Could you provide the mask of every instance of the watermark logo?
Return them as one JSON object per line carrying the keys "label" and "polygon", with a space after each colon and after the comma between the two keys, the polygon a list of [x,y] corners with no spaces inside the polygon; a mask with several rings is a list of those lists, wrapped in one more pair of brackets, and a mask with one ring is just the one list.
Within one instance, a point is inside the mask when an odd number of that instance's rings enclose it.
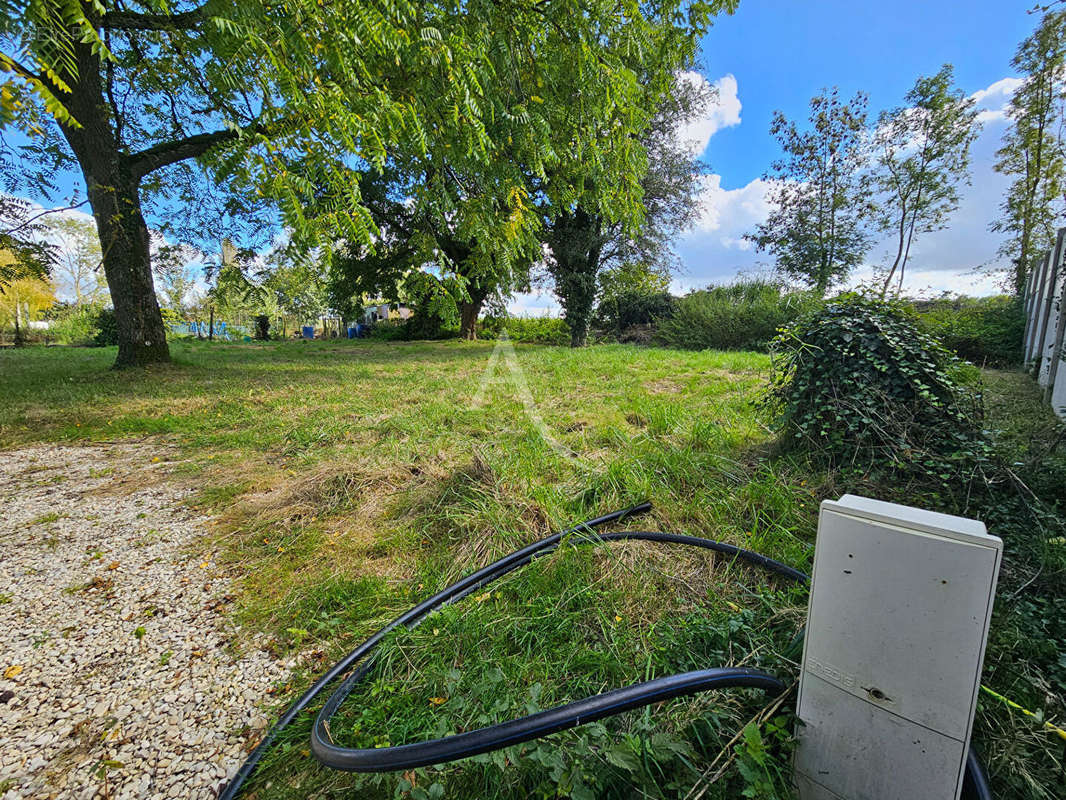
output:
{"label": "watermark logo", "polygon": [[[529,388],[525,373],[517,359],[513,345],[505,331],[501,331],[500,336],[482,376],[478,389],[472,401],[472,407],[479,408],[485,407],[489,386],[513,384],[527,418],[541,437],[556,453],[567,458],[579,460],[578,454],[554,437],[541,416]],[[501,361],[506,369],[506,374],[502,374]]]}

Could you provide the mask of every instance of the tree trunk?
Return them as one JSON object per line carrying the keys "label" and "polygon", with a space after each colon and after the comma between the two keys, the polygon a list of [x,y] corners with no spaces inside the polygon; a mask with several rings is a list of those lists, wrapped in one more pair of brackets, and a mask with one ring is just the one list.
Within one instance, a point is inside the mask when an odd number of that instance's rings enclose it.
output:
{"label": "tree trunk", "polygon": [[571,333],[571,347],[579,348],[587,345],[589,328],[597,289],[597,276],[600,270],[603,244],[601,218],[579,207],[573,212],[564,212],[554,222],[551,234],[552,262],[549,267],[554,279],[555,291],[563,307],[565,319]]}
{"label": "tree trunk", "polygon": [[478,318],[488,293],[487,289],[471,286],[467,289],[471,300],[461,302],[460,307],[461,324],[460,329],[460,338],[469,341],[477,340],[476,331]]}
{"label": "tree trunk", "polygon": [[116,316],[119,348],[115,367],[128,367],[169,361],[169,352],[152,276],[149,249],[149,235],[141,209],[138,178],[134,175],[115,135],[104,95],[100,59],[85,43],[74,44],[77,72],[71,94],[66,98],[69,110],[82,127],[62,126],[64,134],[81,167],[101,244],[104,270]]}
{"label": "tree trunk", "polygon": [[14,323],[15,327],[14,340],[14,345],[21,348],[24,344],[24,340],[21,332],[20,323],[20,315],[21,311],[20,306],[20,302],[16,297],[14,305]]}

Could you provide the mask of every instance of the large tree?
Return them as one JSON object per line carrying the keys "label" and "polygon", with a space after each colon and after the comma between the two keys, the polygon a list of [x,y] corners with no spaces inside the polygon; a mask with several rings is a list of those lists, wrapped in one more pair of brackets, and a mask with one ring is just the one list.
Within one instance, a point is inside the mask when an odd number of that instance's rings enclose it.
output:
{"label": "large tree", "polygon": [[866,96],[860,92],[847,102],[842,102],[835,87],[812,97],[807,127],[802,129],[778,110],[774,115],[770,130],[782,147],[784,157],[775,161],[765,179],[772,182],[769,198],[772,210],[767,219],[748,237],[758,249],[773,255],[778,270],[789,277],[801,279],[823,294],[831,284],[844,278],[861,262],[870,245],[870,238],[865,228],[871,210],[859,178],[868,158],[866,146]]}
{"label": "large tree", "polygon": [[[477,320],[486,301],[493,296],[504,297],[528,284],[530,257],[513,256],[504,270],[496,260],[491,249],[482,248],[476,231],[467,227],[465,197],[473,194],[505,219],[510,213],[504,200],[493,194],[499,189],[485,183],[482,175],[461,175],[447,164],[439,166],[416,160],[401,164],[393,160],[381,171],[369,171],[360,176],[360,194],[378,230],[373,245],[345,243],[329,271],[328,290],[331,305],[345,315],[367,298],[378,298],[391,302],[405,301],[418,305],[424,313],[431,307],[445,318],[459,320],[461,338],[476,340]],[[435,203],[418,202],[419,188],[431,185]],[[475,219],[484,219],[484,209]]]}
{"label": "large tree", "polygon": [[[351,169],[382,164],[391,150],[446,153],[467,168],[490,168],[513,189],[504,193],[509,216],[492,211],[474,223],[480,245],[502,266],[536,235],[520,175],[507,175],[503,159],[491,157],[502,144],[538,173],[563,157],[550,147],[541,88],[558,68],[581,76],[583,113],[600,115],[625,104],[638,89],[627,56],[660,47],[666,38],[695,42],[707,25],[713,3],[672,0],[650,7],[576,0],[441,0],[417,3],[367,0],[357,2],[208,0],[201,4],[155,0],[34,0],[0,21],[0,67],[12,76],[3,84],[0,123],[35,137],[36,165],[23,171],[43,189],[55,172],[72,162],[80,170],[96,222],[119,329],[118,365],[149,363],[169,358],[151,272],[144,199],[168,189],[171,170],[193,158],[206,168],[211,180],[238,198],[269,198],[277,203],[285,223],[305,247],[331,245],[336,239],[372,243],[373,225],[361,203]],[[570,145],[594,160],[600,147],[612,148],[615,173],[640,157],[617,150],[637,121],[620,118],[618,128],[598,140],[587,133]],[[326,186],[331,199],[309,217],[304,204]],[[614,187],[622,205],[633,205],[638,199],[624,178]],[[485,132],[490,121],[503,137],[494,139]],[[176,212],[163,203],[159,214]]]}
{"label": "large tree", "polygon": [[1066,153],[1062,131],[1063,118],[1066,113],[1066,10],[1046,13],[1034,33],[1020,44],[1011,64],[1023,76],[1023,82],[1011,98],[1008,115],[1013,122],[997,155],[996,170],[1013,179],[1001,207],[1002,217],[991,225],[993,230],[1009,234],[1000,252],[1012,260],[1012,287],[1016,293],[1022,293],[1034,262],[1052,244],[1056,222],[1062,216]]}
{"label": "large tree", "polygon": [[901,107],[882,112],[873,136],[874,164],[872,183],[882,196],[875,218],[882,230],[893,235],[896,245],[894,258],[885,278],[882,293],[886,293],[897,271],[900,289],[915,234],[942,229],[959,204],[957,188],[960,183],[969,180],[970,148],[979,131],[975,102],[953,86],[953,68],[945,64],[936,75],[919,77]]}
{"label": "large tree", "polygon": [[[667,274],[677,263],[672,244],[678,232],[691,226],[699,212],[698,196],[703,165],[680,133],[686,124],[704,115],[714,95],[703,79],[692,80],[694,73],[668,73],[667,91],[660,95],[647,94],[643,101],[651,105],[651,116],[639,140],[646,159],[640,174],[641,217],[637,220],[615,213],[605,203],[611,193],[595,174],[588,176],[576,202],[554,202],[549,192],[545,194],[544,241],[547,247],[546,265],[570,331],[572,348],[586,345],[594,305],[606,272],[622,270],[632,273],[636,264],[644,273]],[[683,64],[668,61],[664,66],[675,69]]]}

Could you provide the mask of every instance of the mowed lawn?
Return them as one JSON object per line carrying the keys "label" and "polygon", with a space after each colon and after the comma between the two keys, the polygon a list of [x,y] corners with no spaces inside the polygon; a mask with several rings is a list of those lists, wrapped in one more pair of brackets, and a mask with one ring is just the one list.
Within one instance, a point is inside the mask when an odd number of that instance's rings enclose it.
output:
{"label": "mowed lawn", "polygon": [[[514,361],[500,357],[491,380],[478,395],[496,343],[397,343],[320,341],[258,344],[175,342],[174,365],[139,371],[109,371],[113,349],[30,348],[0,352],[0,448],[10,451],[25,443],[140,439],[196,490],[195,502],[216,517],[217,537],[203,545],[220,552],[239,582],[233,608],[249,631],[266,633],[279,657],[297,657],[297,673],[262,706],[269,717],[342,653],[422,598],[523,544],[607,511],[650,499],[655,511],[624,526],[710,537],[755,549],[806,571],[810,566],[819,499],[842,493],[831,476],[774,453],[774,436],[760,402],[770,362],[766,355],[599,346],[584,350],[516,345]],[[563,549],[388,641],[371,683],[353,695],[331,730],[336,740],[359,747],[398,744],[476,727],[649,678],[713,666],[760,667],[793,682],[806,592],[708,554],[673,546],[631,544]],[[339,775],[319,768],[307,750],[310,717],[293,726],[248,787],[247,797],[346,797],[691,797],[783,796],[791,721],[785,713],[759,714],[769,701],[754,690],[688,697],[458,764],[382,776]],[[1018,761],[1044,745],[1006,710],[992,704],[979,714],[977,738],[1000,754],[1021,726],[1029,738]],[[1024,376],[998,374],[989,384],[1025,394]],[[1025,762],[1024,774],[1051,774],[1055,764]],[[755,717],[761,722],[738,741],[735,736]]]}

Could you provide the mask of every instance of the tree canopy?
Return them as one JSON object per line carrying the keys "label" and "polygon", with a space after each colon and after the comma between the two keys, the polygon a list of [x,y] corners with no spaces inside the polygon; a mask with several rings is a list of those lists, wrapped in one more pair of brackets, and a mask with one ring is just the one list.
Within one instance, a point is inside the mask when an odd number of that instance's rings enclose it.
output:
{"label": "tree canopy", "polygon": [[934,76],[920,77],[905,97],[904,106],[881,113],[872,138],[874,169],[871,183],[883,195],[875,216],[880,229],[896,236],[896,252],[884,282],[886,292],[898,269],[900,287],[914,235],[943,228],[959,203],[958,184],[969,180],[970,148],[979,131],[975,101],[953,86],[953,68],[945,64]]}
{"label": "tree canopy", "polygon": [[1034,33],[1021,43],[1011,63],[1024,77],[1022,85],[1011,96],[1009,116],[1013,122],[997,155],[996,170],[1010,178],[1012,182],[1001,206],[1002,216],[992,224],[992,229],[1009,235],[1000,252],[1012,260],[1011,283],[1015,293],[1022,293],[1035,260],[1053,244],[1056,220],[1061,219],[1066,175],[1066,144],[1060,132],[1066,104],[1066,10],[1046,13]]}
{"label": "tree canopy", "polygon": [[845,277],[860,263],[871,243],[864,224],[872,210],[861,186],[860,174],[869,156],[865,145],[867,97],[859,92],[850,101],[842,102],[835,88],[811,98],[808,127],[801,128],[778,111],[774,115],[771,132],[780,142],[785,156],[773,163],[771,172],[764,177],[773,182],[769,195],[772,210],[765,223],[758,225],[750,238],[759,250],[770,252],[782,274],[803,280],[823,294],[832,283]]}
{"label": "tree canopy", "polygon": [[205,178],[224,194],[227,215],[255,215],[275,207],[298,246],[327,248],[338,240],[373,246],[376,226],[361,200],[354,173],[383,166],[393,153],[411,154],[467,179],[460,194],[441,191],[439,178],[420,185],[412,201],[459,217],[479,263],[502,270],[537,247],[539,219],[530,196],[529,174],[539,177],[538,190],[562,208],[586,197],[594,185],[599,208],[612,219],[640,219],[644,154],[638,140],[655,106],[646,98],[663,95],[678,59],[690,59],[714,12],[734,5],[733,0],[639,4],[609,0],[497,0],[322,3],[312,0],[261,3],[244,0],[93,2],[46,0],[12,5],[0,26],[0,66],[7,74],[0,93],[1,123],[34,139],[30,152],[5,143],[0,154],[40,191],[54,190],[57,170],[79,167],[95,215],[119,330],[119,364],[167,359],[166,343],[153,290],[145,215],[156,215],[194,197],[181,189]]}

